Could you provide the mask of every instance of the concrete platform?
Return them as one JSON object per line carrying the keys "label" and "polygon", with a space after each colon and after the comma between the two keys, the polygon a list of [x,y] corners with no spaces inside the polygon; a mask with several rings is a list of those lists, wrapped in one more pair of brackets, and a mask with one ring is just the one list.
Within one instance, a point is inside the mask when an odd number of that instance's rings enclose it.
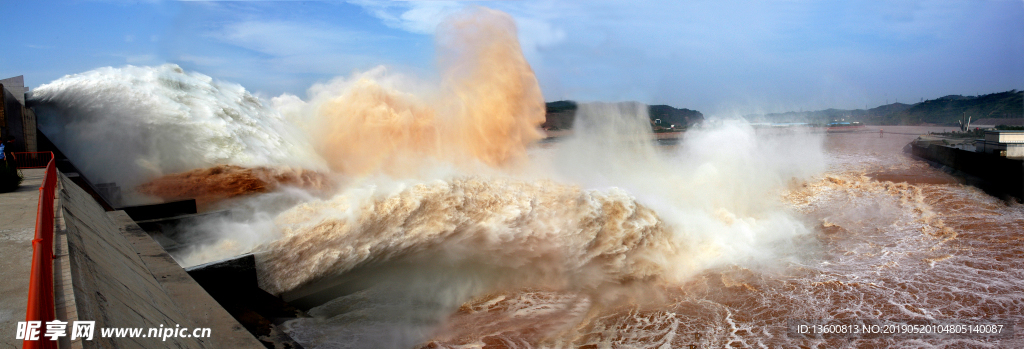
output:
{"label": "concrete platform", "polygon": [[[65,336],[59,344],[63,348],[264,348],[262,344],[225,310],[197,283],[144,231],[123,211],[108,212],[87,193],[66,176],[60,175],[56,197],[57,202],[55,235],[54,288],[57,318],[68,322],[76,320],[96,321],[96,333],[93,341],[69,341]],[[24,320],[26,307],[38,195],[44,172],[41,168],[22,171],[26,179],[16,192],[0,193],[0,261],[0,349],[21,348],[22,342],[15,339],[17,323]],[[154,328],[162,327],[211,328],[211,338],[169,338],[165,341],[160,338],[101,338],[99,329],[115,327]]]}
{"label": "concrete platform", "polygon": [[0,348],[21,348],[22,341],[14,339],[18,321],[24,321],[25,317],[32,249],[39,192],[45,169],[22,169],[24,180],[22,184],[15,192],[0,193],[0,257],[0,311]]}
{"label": "concrete platform", "polygon": [[57,294],[73,294],[73,311],[61,311],[61,304],[68,304],[65,300],[58,299],[58,317],[74,315],[79,320],[96,321],[96,328],[155,328],[160,327],[211,328],[212,338],[173,338],[163,341],[159,338],[100,338],[97,333],[95,340],[69,344],[73,347],[80,345],[84,348],[142,347],[149,348],[263,348],[262,344],[245,329],[198,284],[144,231],[123,211],[107,212],[87,193],[61,174],[59,197],[61,209],[58,224],[67,228],[57,235],[66,237],[67,254],[59,254],[55,263],[66,267],[68,272],[55,270],[55,274],[70,274],[72,292],[64,285],[54,288]]}

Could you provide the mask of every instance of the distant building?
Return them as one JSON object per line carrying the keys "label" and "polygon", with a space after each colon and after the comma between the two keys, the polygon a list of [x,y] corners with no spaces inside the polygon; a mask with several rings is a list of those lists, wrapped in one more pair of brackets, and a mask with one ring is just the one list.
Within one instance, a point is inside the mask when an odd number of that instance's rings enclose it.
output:
{"label": "distant building", "polygon": [[25,105],[25,95],[28,91],[28,88],[24,86],[24,76],[17,76],[9,78],[0,80],[0,85],[4,85],[5,88],[9,90],[14,97],[23,105]]}
{"label": "distant building", "polygon": [[975,144],[976,151],[984,153],[997,154],[1008,157],[1018,158],[1024,156],[1024,131],[996,130],[985,131],[985,138],[976,141]]}
{"label": "distant building", "polygon": [[37,150],[36,129],[36,120],[35,115],[31,109],[25,107],[25,96],[28,88],[24,86],[24,79],[22,75],[0,80],[0,91],[3,95],[0,99],[0,138],[6,139],[10,135],[16,139],[10,151],[19,152],[33,152]]}
{"label": "distant building", "polygon": [[981,118],[983,119],[974,120],[971,124],[971,128],[975,128],[975,127],[983,129],[989,128],[993,128],[998,125],[1015,126],[1024,126],[1024,118]]}

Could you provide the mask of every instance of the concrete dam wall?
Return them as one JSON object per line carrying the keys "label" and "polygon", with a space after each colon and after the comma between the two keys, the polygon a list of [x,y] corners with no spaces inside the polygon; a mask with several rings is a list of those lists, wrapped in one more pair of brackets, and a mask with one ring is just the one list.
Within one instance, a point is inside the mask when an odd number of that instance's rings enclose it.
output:
{"label": "concrete dam wall", "polygon": [[935,144],[921,143],[911,143],[911,150],[913,155],[948,167],[976,177],[984,181],[980,186],[985,190],[995,191],[1016,197],[1024,200],[1024,160],[1007,158],[996,155],[970,151]]}
{"label": "concrete dam wall", "polygon": [[[55,292],[58,296],[57,317],[65,321],[95,321],[96,333],[94,339],[69,343],[72,347],[95,348],[151,348],[164,347],[187,348],[261,348],[265,347],[222,307],[141,228],[123,211],[106,211],[86,192],[64,175],[60,173],[59,217],[65,229],[58,231],[58,251],[55,272]],[[210,338],[172,338],[165,341],[160,338],[101,338],[99,328],[156,328],[165,327],[211,328]],[[70,280],[61,281],[61,275],[70,276]],[[66,245],[66,255],[60,245]]]}

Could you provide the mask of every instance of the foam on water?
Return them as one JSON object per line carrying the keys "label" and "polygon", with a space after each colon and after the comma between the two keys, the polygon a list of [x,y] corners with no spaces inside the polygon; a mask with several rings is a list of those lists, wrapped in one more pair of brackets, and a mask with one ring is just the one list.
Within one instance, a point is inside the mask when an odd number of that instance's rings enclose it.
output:
{"label": "foam on water", "polygon": [[[987,345],[992,343],[891,340],[796,342],[785,336],[786,318],[1011,318],[1020,326],[1024,307],[1022,261],[1024,210],[958,184],[895,183],[876,180],[866,174],[881,169],[908,174],[934,172],[858,134],[828,136],[801,132],[759,133],[742,122],[688,130],[678,147],[655,147],[645,107],[636,103],[582,103],[573,136],[543,148],[530,148],[543,118],[543,99],[533,73],[520,51],[511,16],[478,8],[453,18],[439,32],[441,80],[433,84],[376,69],[312,87],[307,100],[288,95],[275,98],[271,109],[239,87],[173,66],[106,68],[67,77],[39,88],[30,95],[42,128],[92,180],[130,187],[154,179],[147,187],[233,198],[229,206],[247,214],[207,219],[194,229],[215,232],[218,241],[174,256],[186,266],[248,252],[256,253],[261,287],[286,296],[331,283],[351,286],[286,325],[286,331],[306,347],[460,347],[552,348],[565,347],[787,347],[803,345],[834,347]],[[252,180],[255,190],[226,186],[222,169]],[[1012,339],[994,345],[1021,346]]]}
{"label": "foam on water", "polygon": [[[685,282],[662,286],[668,295],[665,301],[608,308],[597,304],[565,313],[561,320],[575,325],[557,335],[537,337],[535,332],[515,325],[496,331],[491,325],[518,319],[530,319],[531,313],[519,311],[514,303],[545,292],[525,290],[504,295],[498,303],[509,303],[485,315],[468,312],[454,314],[452,323],[479,323],[472,328],[491,329],[474,337],[459,339],[445,333],[436,337],[431,346],[451,348],[469,346],[532,348],[578,347],[685,347],[692,345],[711,347],[781,347],[804,346],[848,347],[1019,347],[1019,337],[1004,340],[962,339],[899,340],[892,338],[811,341],[790,339],[785,335],[787,319],[1009,319],[1021,326],[1020,310],[1024,307],[1022,257],[1016,252],[1024,242],[1019,233],[1024,227],[1024,208],[1017,204],[1008,205],[973,188],[956,185],[882,183],[856,173],[830,174],[786,196],[795,209],[822,224],[814,238],[820,250],[814,257],[798,260],[785,269],[763,269],[734,266],[707,270]],[[561,307],[572,294],[558,293],[545,297],[547,307]],[[466,333],[464,328],[450,333]]]}
{"label": "foam on water", "polygon": [[[454,348],[473,343],[485,343],[492,347],[541,348],[568,347],[686,347],[691,344],[700,347],[892,347],[901,348],[1020,347],[1019,337],[999,340],[973,339],[895,339],[891,338],[811,341],[787,338],[786,320],[802,318],[813,319],[859,318],[874,319],[1010,319],[1019,327],[1024,321],[1019,314],[1024,307],[1024,273],[1019,249],[1024,242],[1024,206],[1003,202],[974,188],[957,184],[901,183],[881,181],[865,176],[863,170],[880,166],[895,167],[928,177],[934,169],[916,166],[911,159],[901,160],[907,166],[875,161],[888,155],[862,157],[860,149],[830,148],[830,152],[851,171],[833,170],[784,194],[786,204],[820,226],[812,236],[816,253],[792,261],[786,269],[768,269],[737,265],[709,269],[678,285],[663,285],[668,299],[654,305],[641,303],[609,309],[597,305],[565,316],[577,324],[578,331],[538,339],[530,332],[512,328],[465,341],[439,336],[431,346]],[[488,328],[491,319],[528,317],[526,313],[499,312],[495,315],[456,314],[455,323],[480,322],[479,328]],[[530,298],[513,292],[503,299]],[[889,150],[893,156],[900,156],[898,147]],[[864,135],[845,135],[841,137],[868,137]],[[523,289],[522,295],[537,292]],[[849,162],[852,157],[864,162]]]}
{"label": "foam on water", "polygon": [[442,263],[458,264],[468,261],[521,275],[539,286],[585,290],[663,275],[666,263],[676,252],[668,231],[652,210],[638,204],[622,191],[595,192],[549,182],[530,182],[473,177],[398,187],[393,190],[371,187],[355,188],[329,200],[303,204],[278,216],[275,223],[282,229],[282,237],[264,247],[260,271],[262,288],[274,293],[288,291],[312,280],[342,273],[371,260],[384,261],[425,253]]}

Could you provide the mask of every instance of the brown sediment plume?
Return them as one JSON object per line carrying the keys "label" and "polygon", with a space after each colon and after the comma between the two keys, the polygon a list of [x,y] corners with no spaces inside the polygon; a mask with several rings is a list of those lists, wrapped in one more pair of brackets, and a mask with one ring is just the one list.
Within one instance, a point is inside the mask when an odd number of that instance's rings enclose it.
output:
{"label": "brown sediment plume", "polygon": [[896,183],[921,184],[958,184],[958,180],[954,176],[941,172],[922,172],[915,168],[913,169],[898,171],[881,171],[869,173],[868,176],[878,181],[884,181]]}
{"label": "brown sediment plume", "polygon": [[167,175],[136,187],[138,192],[168,200],[195,199],[199,207],[206,207],[226,199],[246,195],[273,191],[283,186],[290,186],[319,191],[329,190],[331,185],[325,174],[303,169],[258,167],[251,168],[229,165],[221,165],[213,167]]}
{"label": "brown sediment plume", "polygon": [[443,79],[438,91],[432,94],[415,94],[399,91],[381,76],[363,75],[340,91],[324,92],[332,96],[318,96],[313,127],[318,149],[333,171],[349,175],[363,175],[378,172],[401,176],[413,174],[432,160],[459,165],[475,162],[494,167],[504,167],[525,159],[527,145],[541,138],[539,126],[544,120],[544,100],[533,72],[521,52],[513,19],[501,12],[480,8],[452,18],[440,27],[438,35],[439,59]]}
{"label": "brown sediment plume", "polygon": [[[787,193],[783,198],[799,210],[811,206],[811,201],[817,199],[823,192],[834,191],[843,192],[853,197],[858,197],[873,194],[888,195],[898,200],[899,204],[914,213],[921,225],[921,233],[940,239],[945,242],[956,238],[957,233],[946,226],[945,222],[934,211],[933,207],[925,201],[924,189],[929,188],[936,185],[927,183],[911,184],[904,182],[895,182],[873,178],[863,173],[844,173],[826,175],[818,181],[805,184],[802,188]],[[834,222],[822,221],[824,232],[829,233],[836,230]]]}
{"label": "brown sediment plume", "polygon": [[455,347],[465,344],[466,339],[472,338],[484,343],[484,348],[503,348],[504,340],[512,338],[517,342],[536,343],[551,339],[574,337],[580,326],[586,324],[586,320],[597,313],[591,299],[585,295],[568,292],[560,292],[541,290],[518,290],[520,291],[490,294],[464,304],[452,315],[434,338],[422,347]]}
{"label": "brown sediment plume", "polygon": [[538,125],[545,121],[545,108],[544,99],[534,73],[521,51],[514,20],[507,14],[482,7],[453,17],[440,26],[438,40],[441,53],[440,62],[446,75],[445,85],[452,91],[444,109],[450,113],[458,112],[463,120],[453,131],[464,149],[468,149],[475,158],[489,165],[500,165],[521,159],[525,154],[525,145],[542,138]]}

